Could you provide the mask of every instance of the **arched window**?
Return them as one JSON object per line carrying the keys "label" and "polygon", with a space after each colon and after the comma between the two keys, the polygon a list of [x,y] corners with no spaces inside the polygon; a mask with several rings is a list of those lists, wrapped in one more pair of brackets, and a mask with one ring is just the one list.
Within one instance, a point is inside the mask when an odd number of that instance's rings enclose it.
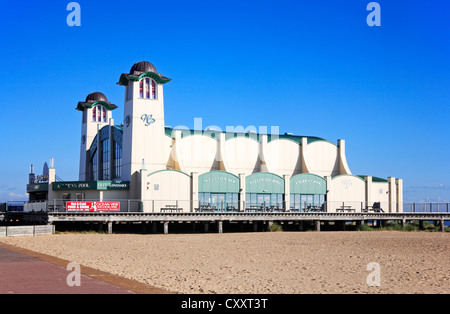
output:
{"label": "arched window", "polygon": [[92,112],[92,121],[95,122],[106,122],[106,109],[104,106],[98,105],[96,106],[94,106]]}
{"label": "arched window", "polygon": [[139,92],[140,98],[147,99],[157,99],[156,94],[156,82],[152,79],[147,77],[142,79],[141,79],[139,84],[140,84],[139,88],[140,94]]}

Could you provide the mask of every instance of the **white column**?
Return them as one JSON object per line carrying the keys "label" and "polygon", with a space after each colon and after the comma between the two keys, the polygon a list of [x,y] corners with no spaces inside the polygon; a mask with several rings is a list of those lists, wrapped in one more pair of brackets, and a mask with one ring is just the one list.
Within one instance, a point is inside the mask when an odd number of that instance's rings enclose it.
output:
{"label": "white column", "polygon": [[286,208],[284,209],[288,212],[290,212],[290,180],[291,176],[289,175],[283,175],[283,177],[285,181],[285,204]]}
{"label": "white column", "polygon": [[372,176],[367,176],[365,177],[366,185],[366,205],[371,205],[373,204],[372,193]]}
{"label": "white column", "polygon": [[191,175],[191,212],[195,212],[195,208],[199,208],[198,186],[198,173],[196,172],[192,172]]}
{"label": "white column", "polygon": [[148,183],[147,178],[148,173],[147,169],[141,169],[139,174],[140,178],[140,193],[139,198],[142,203],[142,208],[143,212],[151,212],[152,210],[152,204],[148,198],[150,186],[146,183]]}
{"label": "white column", "polygon": [[240,193],[239,197],[240,201],[240,211],[245,211],[245,199],[246,195],[245,180],[245,174],[241,173],[240,175],[239,173],[240,185]]}
{"label": "white column", "polygon": [[397,210],[399,213],[403,213],[403,181],[402,179],[398,179],[396,180],[397,194]]}
{"label": "white column", "polygon": [[396,189],[395,178],[393,177],[388,177],[389,196],[389,212],[392,213],[393,213],[397,212],[396,203],[397,190]]}

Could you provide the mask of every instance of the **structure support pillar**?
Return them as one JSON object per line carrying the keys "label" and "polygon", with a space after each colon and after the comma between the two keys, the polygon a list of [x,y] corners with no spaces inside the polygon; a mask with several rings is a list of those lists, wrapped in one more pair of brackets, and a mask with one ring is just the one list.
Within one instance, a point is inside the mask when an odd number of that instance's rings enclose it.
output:
{"label": "structure support pillar", "polygon": [[168,231],[169,227],[168,229],[169,225],[169,222],[165,221],[164,224],[164,235],[168,235]]}
{"label": "structure support pillar", "polygon": [[316,220],[315,223],[315,227],[316,231],[320,232],[321,231],[320,228],[320,224],[321,224],[320,220]]}
{"label": "structure support pillar", "polygon": [[223,233],[223,221],[218,221],[218,233],[221,234]]}
{"label": "structure support pillar", "polygon": [[108,234],[112,234],[113,223],[114,222],[110,221],[108,223]]}

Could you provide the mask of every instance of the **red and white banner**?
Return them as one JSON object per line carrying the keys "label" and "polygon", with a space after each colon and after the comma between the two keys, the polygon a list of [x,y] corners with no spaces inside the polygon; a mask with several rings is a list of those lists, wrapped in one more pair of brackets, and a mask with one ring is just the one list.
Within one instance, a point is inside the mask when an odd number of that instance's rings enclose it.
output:
{"label": "red and white banner", "polygon": [[112,211],[120,211],[120,203],[118,202],[66,202],[66,210],[69,211],[86,211],[91,212]]}

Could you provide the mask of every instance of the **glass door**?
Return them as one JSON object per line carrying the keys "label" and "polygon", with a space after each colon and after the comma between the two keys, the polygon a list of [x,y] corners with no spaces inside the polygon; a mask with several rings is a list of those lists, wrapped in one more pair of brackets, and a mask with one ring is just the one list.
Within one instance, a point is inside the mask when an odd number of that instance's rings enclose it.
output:
{"label": "glass door", "polygon": [[264,197],[264,209],[266,209],[270,208],[271,204],[271,195],[269,194],[265,194]]}
{"label": "glass door", "polygon": [[218,196],[218,210],[220,211],[224,211],[226,207],[226,205],[225,194],[220,194],[216,195]]}
{"label": "glass door", "polygon": [[304,212],[306,208],[307,204],[307,196],[305,195],[301,195],[300,202],[300,207],[301,211],[303,211]]}
{"label": "glass door", "polygon": [[213,210],[217,210],[218,208],[218,195],[216,194],[211,194],[211,209]]}
{"label": "glass door", "polygon": [[213,210],[224,211],[226,204],[225,194],[213,193],[211,195],[211,207]]}

